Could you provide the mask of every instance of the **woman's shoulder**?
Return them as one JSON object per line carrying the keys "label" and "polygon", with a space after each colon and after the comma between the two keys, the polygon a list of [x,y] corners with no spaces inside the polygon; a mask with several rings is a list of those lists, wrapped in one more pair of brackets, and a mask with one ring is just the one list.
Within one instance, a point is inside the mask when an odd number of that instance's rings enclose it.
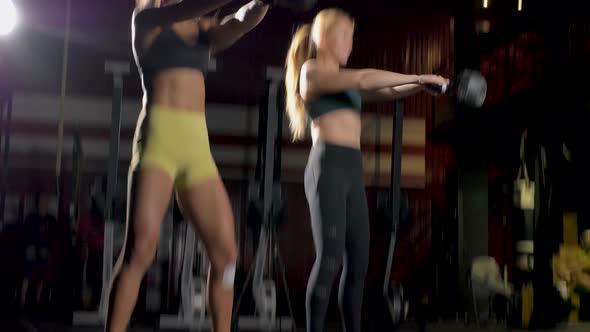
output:
{"label": "woman's shoulder", "polygon": [[302,72],[316,69],[320,69],[316,60],[312,58],[305,61],[302,66]]}

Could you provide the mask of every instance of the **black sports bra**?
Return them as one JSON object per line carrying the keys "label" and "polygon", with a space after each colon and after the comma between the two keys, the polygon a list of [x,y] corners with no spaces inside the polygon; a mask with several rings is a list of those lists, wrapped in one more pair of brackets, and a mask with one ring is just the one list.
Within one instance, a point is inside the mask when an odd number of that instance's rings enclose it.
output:
{"label": "black sports bra", "polygon": [[200,71],[206,76],[210,59],[210,48],[208,42],[202,37],[195,46],[187,45],[176,33],[170,26],[161,28],[162,30],[148,50],[138,57],[138,65],[141,71],[144,76],[151,76],[164,69],[177,68],[192,68]]}
{"label": "black sports bra", "polygon": [[341,109],[352,109],[360,113],[362,108],[362,100],[359,91],[355,90],[349,90],[342,92],[322,95],[310,102],[306,103],[306,109],[311,119],[315,119],[325,114]]}

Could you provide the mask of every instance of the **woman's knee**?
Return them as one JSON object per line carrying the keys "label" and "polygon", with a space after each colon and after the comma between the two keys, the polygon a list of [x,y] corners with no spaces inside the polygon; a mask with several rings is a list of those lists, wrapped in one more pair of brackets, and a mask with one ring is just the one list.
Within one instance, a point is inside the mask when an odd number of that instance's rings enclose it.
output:
{"label": "woman's knee", "polygon": [[228,265],[235,265],[237,258],[237,249],[235,243],[231,244],[228,243],[227,245],[217,247],[210,255],[212,269],[216,272],[223,272]]}
{"label": "woman's knee", "polygon": [[339,272],[342,265],[342,260],[341,256],[337,255],[322,255],[319,259],[315,260],[318,267],[317,278],[318,282],[325,284],[331,284],[334,280]]}
{"label": "woman's knee", "polygon": [[368,264],[359,264],[355,266],[350,266],[347,268],[347,272],[346,279],[347,277],[347,282],[362,285],[364,285],[365,277],[366,277]]}
{"label": "woman's knee", "polygon": [[357,281],[363,283],[368,270],[369,261],[368,254],[360,253],[352,254],[348,252],[346,263],[347,278],[350,282]]}
{"label": "woman's knee", "polygon": [[233,287],[235,277],[237,257],[237,249],[235,241],[227,241],[227,243],[215,247],[209,254],[211,262],[211,272],[216,278],[222,277],[224,286],[229,288]]}
{"label": "woman's knee", "polygon": [[132,266],[140,269],[145,272],[149,268],[153,261],[155,257],[157,246],[159,239],[159,229],[154,231],[142,232],[140,236],[136,236],[132,245],[131,250],[128,261],[128,264]]}
{"label": "woman's knee", "polygon": [[314,264],[314,268],[310,277],[308,288],[308,292],[309,300],[329,301],[331,289],[342,264],[342,260],[336,256],[324,255],[317,258]]}

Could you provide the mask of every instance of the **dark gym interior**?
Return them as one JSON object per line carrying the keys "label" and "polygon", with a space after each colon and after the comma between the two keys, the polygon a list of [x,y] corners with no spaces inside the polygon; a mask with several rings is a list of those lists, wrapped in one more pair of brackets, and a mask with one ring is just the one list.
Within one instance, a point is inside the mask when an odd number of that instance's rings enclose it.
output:
{"label": "dark gym interior", "polygon": [[[348,64],[349,68],[376,68],[402,73],[435,74],[454,79],[466,70],[480,71],[487,83],[486,101],[477,109],[460,103],[457,96],[421,94],[395,101],[363,105],[361,143],[371,242],[362,309],[362,331],[478,331],[531,330],[586,331],[590,330],[590,206],[585,189],[590,188],[590,93],[590,1],[578,0],[319,0],[313,9],[301,13],[273,7],[262,22],[216,60],[206,79],[207,121],[211,150],[232,205],[238,253],[234,290],[234,331],[305,331],[307,285],[315,255],[308,204],[304,188],[304,171],[312,139],[294,142],[290,136],[281,79],[268,72],[283,70],[290,40],[298,24],[311,21],[319,9],[337,7],[351,13],[355,22],[354,45]],[[101,317],[106,288],[104,267],[113,265],[123,245],[128,170],[137,116],[141,108],[142,86],[131,48],[131,19],[135,4],[133,0],[0,0],[0,21],[10,22],[6,5],[12,2],[17,18],[11,31],[0,29],[0,331],[103,331]],[[173,198],[163,224],[155,260],[143,280],[129,331],[209,331],[203,288],[208,268],[198,237],[186,235],[191,232]],[[259,251],[267,250],[274,295],[273,327],[235,323],[243,317],[260,317],[249,281]],[[30,231],[27,221],[37,216],[45,221],[46,260],[32,271],[27,262]],[[264,202],[251,192],[265,186],[273,205],[271,241],[261,250],[259,234],[268,225],[254,205]],[[335,282],[327,313],[326,331],[342,331]],[[248,1],[230,1],[219,14],[233,12]],[[187,256],[192,263],[185,273],[191,281],[187,291],[184,276]]]}

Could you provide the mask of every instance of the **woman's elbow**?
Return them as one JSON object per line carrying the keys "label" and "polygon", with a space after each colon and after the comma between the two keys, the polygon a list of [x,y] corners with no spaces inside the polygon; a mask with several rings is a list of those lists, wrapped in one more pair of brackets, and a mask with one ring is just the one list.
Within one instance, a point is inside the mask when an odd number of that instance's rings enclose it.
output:
{"label": "woman's elbow", "polygon": [[356,87],[358,90],[368,92],[372,90],[370,82],[364,79],[360,79],[357,83],[357,87]]}
{"label": "woman's elbow", "polygon": [[356,79],[356,88],[361,91],[369,92],[373,92],[378,89],[368,75],[361,75],[357,81]]}
{"label": "woman's elbow", "polygon": [[356,88],[361,91],[372,91],[376,89],[376,88],[371,76],[371,70],[362,70],[360,71],[359,71],[355,80],[357,85]]}

